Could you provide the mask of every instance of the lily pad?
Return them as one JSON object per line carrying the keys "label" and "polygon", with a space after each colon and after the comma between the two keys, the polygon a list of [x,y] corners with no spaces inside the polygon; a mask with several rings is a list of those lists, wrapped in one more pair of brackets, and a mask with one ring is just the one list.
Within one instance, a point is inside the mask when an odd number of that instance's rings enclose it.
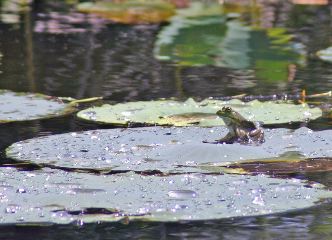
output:
{"label": "lily pad", "polygon": [[162,1],[152,1],[148,2],[136,1],[128,1],[121,3],[116,3],[104,2],[87,2],[78,4],[77,9],[81,12],[88,13],[92,13],[105,18],[121,23],[130,24],[153,23],[158,23],[168,21],[169,18],[175,14],[175,9],[173,5],[169,3]]}
{"label": "lily pad", "polygon": [[188,99],[187,101],[183,102],[169,100],[153,101],[146,101],[122,103],[114,105],[110,105],[106,104],[100,107],[94,107],[78,112],[77,116],[81,119],[105,124],[124,125],[138,124],[147,125],[164,125],[185,126],[190,125],[211,126],[224,125],[224,121],[214,114],[225,105],[230,106],[246,118],[253,121],[260,121],[266,124],[275,124],[304,121],[317,118],[323,114],[320,108],[309,108],[307,104],[297,105],[285,102],[259,102],[257,100],[245,103],[239,100],[223,101],[208,99],[200,102],[196,102],[192,99]]}
{"label": "lily pad", "polygon": [[316,184],[310,185],[306,182],[295,179],[273,179],[263,175],[257,176],[222,175],[212,176],[197,174],[191,174],[159,177],[153,176],[142,176],[131,173],[102,176],[80,173],[68,173],[58,170],[48,170],[32,172],[22,172],[9,168],[0,168],[1,180],[0,186],[2,199],[5,199],[0,206],[0,223],[5,224],[59,223],[64,224],[72,222],[78,222],[82,224],[86,222],[115,221],[121,220],[126,222],[134,220],[173,222],[187,220],[208,220],[237,217],[262,215],[292,211],[314,206],[323,198],[328,198],[332,196],[331,192],[324,189],[322,185]]}
{"label": "lily pad", "polygon": [[321,59],[328,62],[332,62],[332,47],[329,47],[329,48],[321,50],[317,52],[317,56]]}
{"label": "lily pad", "polygon": [[55,117],[73,112],[75,109],[74,105],[64,103],[58,99],[53,97],[41,94],[29,93],[18,93],[6,90],[0,90],[0,122],[24,121]]}
{"label": "lily pad", "polygon": [[222,144],[215,144],[203,143],[204,140],[213,141],[221,138],[227,134],[228,130],[224,127],[204,128],[196,127],[176,128],[148,127],[150,128],[118,129],[107,129],[70,133],[34,138],[15,143],[7,148],[6,152],[7,156],[19,161],[28,161],[36,164],[71,169],[84,169],[88,171],[150,171],[157,170],[165,173],[174,172],[205,172],[199,167],[204,166],[223,166],[246,161],[262,161],[277,157],[288,152],[298,152],[304,158],[332,157],[332,130],[314,132],[307,128],[301,128],[297,130],[281,129],[265,130],[265,142],[260,145]]}
{"label": "lily pad", "polygon": [[262,80],[269,81],[284,81],[288,79],[288,68],[289,64],[299,63],[302,55],[295,51],[290,42],[292,36],[286,33],[284,29],[279,28],[263,29],[259,29],[244,25],[237,19],[226,21],[226,15],[213,13],[202,15],[196,14],[196,17],[188,17],[185,13],[179,12],[179,14],[171,19],[171,24],[163,28],[157,37],[154,52],[155,57],[160,60],[164,60],[173,61],[184,66],[197,66],[212,65],[222,67],[237,69],[255,69],[257,77]]}
{"label": "lily pad", "polygon": [[[227,166],[231,172],[235,173],[248,174],[265,174],[276,177],[277,176],[289,176],[295,174],[303,174],[325,172],[332,172],[332,158],[318,158],[306,159],[298,160],[298,158],[291,159],[283,159],[279,157],[279,158],[261,161],[252,161],[244,162]],[[218,171],[215,166],[209,166],[204,168],[214,172]]]}

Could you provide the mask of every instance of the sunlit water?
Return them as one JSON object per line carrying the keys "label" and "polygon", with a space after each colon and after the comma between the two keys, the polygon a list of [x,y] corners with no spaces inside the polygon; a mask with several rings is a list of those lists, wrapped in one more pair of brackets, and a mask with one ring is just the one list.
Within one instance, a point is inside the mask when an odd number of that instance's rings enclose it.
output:
{"label": "sunlit water", "polygon": [[[296,7],[283,0],[281,4],[275,4],[265,7],[264,20],[259,23],[263,26],[284,26],[295,36],[295,40],[303,44],[306,50],[305,63],[288,74],[296,74],[282,81],[270,82],[259,80],[255,77],[254,69],[238,70],[214,67],[181,67],[171,63],[161,62],[155,59],[152,51],[160,26],[129,26],[112,24],[104,20],[75,13],[68,14],[66,5],[56,3],[45,5],[40,3],[35,5],[32,12],[18,14],[2,10],[0,16],[0,54],[0,88],[21,91],[39,92],[50,95],[80,98],[95,96],[110,96],[111,101],[118,102],[176,97],[182,99],[189,97],[202,98],[212,96],[235,95],[243,93],[268,95],[278,93],[297,93],[303,89],[310,93],[316,93],[330,91],[332,86],[332,65],[316,59],[315,51],[331,46],[332,6]],[[100,223],[84,225],[47,226],[43,227],[31,226],[1,226],[0,239],[86,239],[123,238],[148,239],[255,239],[314,239],[321,238],[326,239],[332,236],[332,209],[328,203],[322,206],[307,210],[270,216],[244,218],[203,222],[171,223]],[[79,122],[73,115],[53,119],[0,125],[0,147],[2,151],[9,145],[19,140],[58,133],[98,128],[98,126]],[[332,173],[307,175],[302,177],[332,186]],[[188,193],[169,193],[175,198]],[[253,21],[247,15],[246,22]],[[2,158],[8,164],[10,160]]]}

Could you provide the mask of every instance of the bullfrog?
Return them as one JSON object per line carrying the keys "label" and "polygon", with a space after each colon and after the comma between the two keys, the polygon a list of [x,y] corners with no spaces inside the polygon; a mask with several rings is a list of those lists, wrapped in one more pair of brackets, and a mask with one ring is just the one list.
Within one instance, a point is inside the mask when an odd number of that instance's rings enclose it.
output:
{"label": "bullfrog", "polygon": [[207,143],[221,144],[225,143],[226,144],[230,144],[236,142],[243,144],[258,144],[264,142],[264,132],[259,123],[255,123],[247,120],[240,114],[229,107],[223,107],[222,109],[216,112],[217,116],[223,119],[229,131],[227,135],[221,139],[217,140],[213,142],[209,142],[203,141]]}

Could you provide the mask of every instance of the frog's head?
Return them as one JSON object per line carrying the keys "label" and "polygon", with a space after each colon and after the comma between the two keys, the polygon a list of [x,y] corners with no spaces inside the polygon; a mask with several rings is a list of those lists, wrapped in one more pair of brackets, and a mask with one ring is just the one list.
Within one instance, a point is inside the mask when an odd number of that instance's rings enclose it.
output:
{"label": "frog's head", "polygon": [[235,123],[239,122],[242,118],[243,117],[240,117],[238,113],[234,111],[231,107],[223,107],[222,109],[216,112],[217,115],[225,121],[226,125],[230,124],[231,123]]}
{"label": "frog's head", "polygon": [[223,107],[222,109],[216,112],[217,115],[222,118],[231,118],[231,119],[235,117],[235,115],[234,117],[235,111],[230,107]]}

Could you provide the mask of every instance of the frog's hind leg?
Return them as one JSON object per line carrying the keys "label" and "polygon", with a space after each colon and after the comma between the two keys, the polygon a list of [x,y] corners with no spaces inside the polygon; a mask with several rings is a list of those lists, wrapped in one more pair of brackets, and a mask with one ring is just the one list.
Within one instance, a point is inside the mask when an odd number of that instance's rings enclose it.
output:
{"label": "frog's hind leg", "polygon": [[250,132],[248,138],[257,143],[263,143],[265,141],[264,136],[264,130],[260,128],[257,129]]}

